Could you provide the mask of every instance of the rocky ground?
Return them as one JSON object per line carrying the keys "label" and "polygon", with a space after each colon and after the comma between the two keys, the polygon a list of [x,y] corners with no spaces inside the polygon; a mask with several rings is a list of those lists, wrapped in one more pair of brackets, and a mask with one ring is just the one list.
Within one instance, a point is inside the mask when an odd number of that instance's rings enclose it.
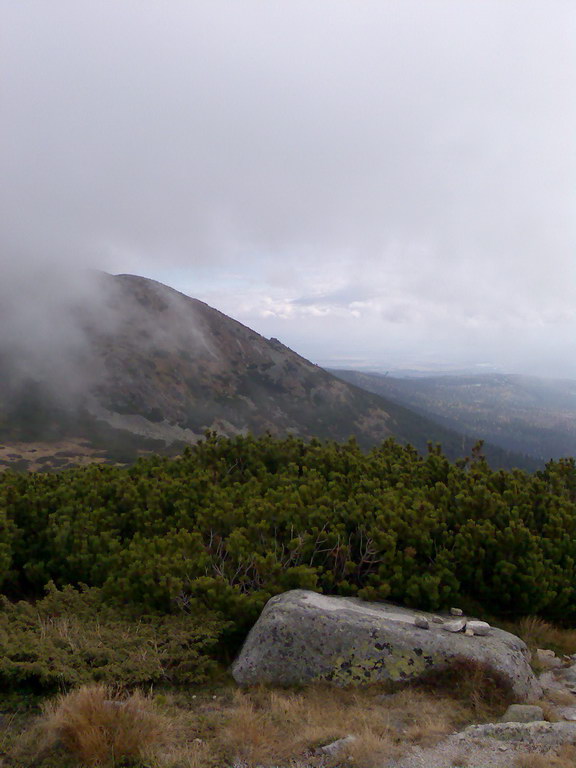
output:
{"label": "rocky ground", "polygon": [[[313,750],[305,759],[296,755],[290,765],[301,768],[361,765],[370,768],[444,768],[448,766],[538,768],[568,768],[576,765],[576,655],[556,655],[553,650],[531,647],[514,634],[492,627],[488,623],[464,616],[460,608],[452,608],[449,615],[436,616],[382,602],[370,603],[354,599],[323,596],[296,589],[271,599],[250,633],[231,671],[239,685],[292,685],[320,679],[340,685],[362,685],[386,682],[427,687],[428,711],[417,699],[408,707],[391,694],[378,697],[387,723],[373,710],[371,727],[362,733],[362,726],[355,722],[339,739]],[[515,700],[507,709],[475,707],[474,700],[488,684]],[[448,678],[468,711],[463,719],[454,718],[449,704],[440,697]],[[446,707],[443,723],[430,712],[430,702],[439,709]],[[248,761],[245,766],[259,765]]]}
{"label": "rocky ground", "polygon": [[[576,765],[576,665],[574,658],[540,651],[534,662],[549,665],[538,674],[544,693],[537,702],[506,706],[501,699],[474,699],[481,692],[469,687],[451,691],[409,686],[389,693],[373,689],[345,689],[313,686],[297,690],[259,687],[243,691],[229,685],[192,694],[163,694],[149,699],[149,705],[165,723],[169,739],[166,754],[162,749],[142,765],[160,768],[343,768],[348,765],[363,768],[572,768]],[[0,723],[0,765],[13,768],[77,768],[81,764],[59,750],[40,760],[35,750],[36,734],[41,733],[43,719],[32,716],[21,721],[5,715]],[[27,740],[32,758],[22,755],[21,743]],[[12,731],[12,748],[8,748],[7,733]]]}
{"label": "rocky ground", "polygon": [[[524,619],[504,631],[465,616],[458,607],[443,616],[430,615],[387,604],[322,596],[298,590],[271,599],[232,669],[238,685],[225,675],[204,688],[169,688],[132,695],[92,685],[41,703],[44,711],[23,716],[8,708],[0,721],[0,766],[15,768],[78,768],[82,765],[107,763],[88,760],[62,738],[72,724],[80,734],[93,727],[96,712],[105,724],[98,732],[105,741],[119,730],[118,712],[133,711],[136,718],[122,725],[130,738],[138,730],[138,768],[345,768],[572,768],[576,768],[576,630],[558,629],[537,618]],[[285,673],[295,669],[312,674],[310,665],[332,659],[338,670],[383,670],[384,664],[362,665],[362,657],[389,663],[380,679],[356,681],[354,677],[336,685],[329,669],[323,682],[313,678],[294,681],[253,679],[258,667],[262,673],[283,672],[276,655],[280,649]],[[140,755],[140,734],[153,732],[139,721],[156,723],[155,737]],[[434,675],[410,660],[422,658],[438,666]],[[49,748],[37,751],[42,734],[49,737]],[[302,668],[293,662],[296,653],[307,662]],[[339,644],[340,657],[328,641]],[[404,666],[393,665],[394,653]]]}
{"label": "rocky ground", "polygon": [[[576,765],[576,666],[576,657],[566,656],[560,659],[551,650],[539,649],[536,653],[535,663],[545,668],[538,678],[544,693],[539,703],[531,705],[520,704],[510,705],[499,723],[472,725],[443,739],[434,745],[427,747],[417,745],[409,749],[405,755],[382,762],[380,768],[444,768],[448,766],[476,768],[570,768]],[[345,752],[356,739],[352,736],[325,747],[327,756]]]}

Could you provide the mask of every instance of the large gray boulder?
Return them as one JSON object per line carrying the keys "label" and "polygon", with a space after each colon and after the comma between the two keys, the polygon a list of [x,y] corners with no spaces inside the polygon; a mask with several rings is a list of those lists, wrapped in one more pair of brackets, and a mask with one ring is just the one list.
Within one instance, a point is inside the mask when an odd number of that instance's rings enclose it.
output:
{"label": "large gray boulder", "polygon": [[[461,632],[448,632],[429,615],[385,603],[365,602],[354,598],[330,597],[303,590],[293,590],[270,599],[257,622],[249,634],[239,655],[232,667],[233,676],[240,685],[266,684],[293,685],[322,681],[343,685],[388,681],[406,681],[421,678],[430,673],[440,672],[460,663],[469,663],[485,665],[508,681],[517,701],[524,701],[541,696],[541,689],[529,665],[529,652],[524,642],[512,634],[492,628],[487,636],[468,636]],[[428,629],[415,626],[415,617],[429,619]]]}

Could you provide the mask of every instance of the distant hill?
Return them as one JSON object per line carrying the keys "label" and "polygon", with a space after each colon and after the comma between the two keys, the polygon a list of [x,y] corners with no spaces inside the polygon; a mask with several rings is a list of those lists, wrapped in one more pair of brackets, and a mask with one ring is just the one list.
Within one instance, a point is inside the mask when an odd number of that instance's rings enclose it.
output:
{"label": "distant hill", "polygon": [[[440,442],[451,459],[469,453],[473,441],[399,404],[345,382],[298,355],[276,339],[268,339],[209,306],[154,281],[137,276],[97,274],[90,300],[69,307],[69,322],[75,326],[74,342],[63,348],[54,343],[43,357],[35,347],[24,363],[17,345],[0,346],[0,466],[37,469],[96,461],[130,461],[145,451],[174,453],[209,429],[228,436],[250,432],[345,440],[353,435],[364,448],[393,436],[425,452],[427,441]],[[527,465],[522,458],[488,446],[487,454],[495,466]],[[60,319],[59,334],[67,325]]]}
{"label": "distant hill", "polygon": [[416,410],[420,414],[438,421],[448,428],[478,436],[508,451],[527,454],[541,462],[556,458],[576,455],[576,380],[556,380],[516,375],[493,374],[475,375],[449,375],[407,378],[355,371],[333,370],[332,372],[343,380]]}

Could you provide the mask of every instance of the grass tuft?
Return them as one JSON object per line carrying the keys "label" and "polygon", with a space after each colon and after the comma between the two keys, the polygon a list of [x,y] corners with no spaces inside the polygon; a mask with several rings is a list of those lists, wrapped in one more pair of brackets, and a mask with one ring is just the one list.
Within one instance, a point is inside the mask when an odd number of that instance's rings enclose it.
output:
{"label": "grass tuft", "polygon": [[516,700],[509,681],[504,677],[486,665],[466,659],[462,659],[451,664],[449,668],[430,673],[420,681],[414,683],[415,687],[453,698],[461,702],[465,702],[467,707],[472,711],[475,718],[479,720],[484,720],[492,716],[495,711],[503,710]]}
{"label": "grass tuft", "polygon": [[116,694],[106,685],[90,685],[61,696],[45,707],[41,728],[42,738],[40,748],[44,752],[52,747],[59,747],[85,765],[108,766],[120,765],[122,761],[144,759],[165,740],[167,733],[167,723],[154,707],[151,701],[140,692],[135,692],[124,698]]}
{"label": "grass tuft", "polygon": [[520,619],[516,624],[510,625],[509,631],[520,636],[532,651],[539,648],[552,650],[559,655],[576,653],[576,629],[566,629],[555,626],[537,616],[531,616]]}

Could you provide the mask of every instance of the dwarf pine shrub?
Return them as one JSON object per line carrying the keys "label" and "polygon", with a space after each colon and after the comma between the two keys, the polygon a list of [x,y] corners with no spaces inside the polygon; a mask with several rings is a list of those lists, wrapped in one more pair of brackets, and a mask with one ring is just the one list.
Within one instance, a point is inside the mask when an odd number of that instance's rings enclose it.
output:
{"label": "dwarf pine shrub", "polygon": [[[5,594],[39,598],[50,579],[60,587],[83,584],[100,589],[110,605],[131,606],[143,615],[175,616],[183,610],[188,618],[214,613],[232,623],[223,636],[232,653],[270,596],[294,587],[371,599],[386,599],[432,611],[457,603],[481,605],[490,615],[511,618],[537,614],[548,620],[576,621],[576,466],[573,459],[550,462],[542,472],[492,471],[478,449],[470,459],[452,463],[435,447],[425,456],[390,439],[366,454],[355,444],[244,436],[228,439],[211,434],[176,459],[149,456],[129,468],[95,465],[53,474],[4,472],[0,477],[0,576]],[[82,646],[92,668],[102,671],[120,663],[110,649],[105,658]],[[16,676],[37,662],[32,652],[7,654],[15,665],[5,672]],[[121,632],[122,616],[102,616],[102,626],[110,626],[110,636]],[[152,643],[153,623],[145,619],[137,642]],[[21,606],[15,610],[30,632],[34,618]],[[67,639],[54,636],[53,643],[64,651]],[[132,666],[132,679],[149,674]],[[201,632],[203,624],[192,621],[192,632]]]}
{"label": "dwarf pine shrub", "polygon": [[203,683],[210,677],[215,665],[210,656],[223,624],[211,617],[194,618],[190,615],[138,615],[131,611],[109,606],[97,588],[77,590],[69,586],[60,591],[52,584],[45,598],[34,604],[25,601],[10,603],[5,597],[0,600],[0,681],[5,688],[27,687],[33,691],[61,689],[92,682],[119,683],[129,687],[167,683],[178,685]]}

